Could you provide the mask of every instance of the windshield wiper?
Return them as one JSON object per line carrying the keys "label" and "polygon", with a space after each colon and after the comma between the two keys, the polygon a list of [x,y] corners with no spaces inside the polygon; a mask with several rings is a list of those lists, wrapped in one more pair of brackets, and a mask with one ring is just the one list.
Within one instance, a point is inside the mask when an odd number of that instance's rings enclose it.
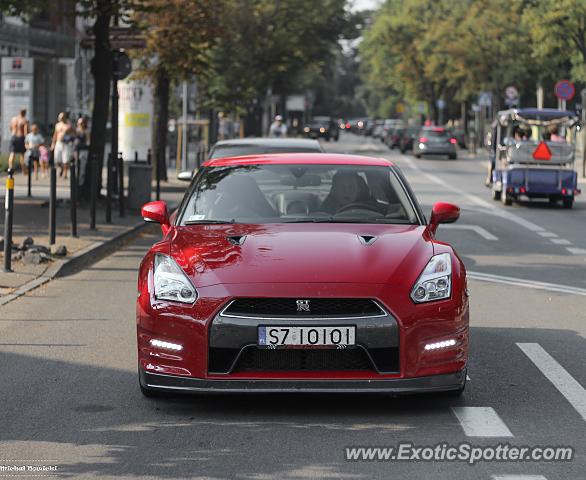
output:
{"label": "windshield wiper", "polygon": [[187,220],[184,225],[190,225],[221,224],[232,224],[236,223],[234,219],[228,221],[228,220],[203,219],[201,220]]}

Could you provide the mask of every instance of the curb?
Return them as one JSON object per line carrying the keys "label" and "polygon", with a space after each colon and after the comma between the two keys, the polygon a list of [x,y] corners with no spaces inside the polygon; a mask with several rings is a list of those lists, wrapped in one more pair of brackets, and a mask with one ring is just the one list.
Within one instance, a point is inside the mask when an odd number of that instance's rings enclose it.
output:
{"label": "curb", "polygon": [[0,298],[0,307],[10,302],[43,285],[53,279],[66,276],[76,272],[88,266],[113,251],[118,249],[121,245],[137,236],[144,231],[154,226],[141,220],[140,222],[126,229],[110,239],[96,242],[78,251],[69,258],[58,260],[40,276],[22,285],[13,292]]}

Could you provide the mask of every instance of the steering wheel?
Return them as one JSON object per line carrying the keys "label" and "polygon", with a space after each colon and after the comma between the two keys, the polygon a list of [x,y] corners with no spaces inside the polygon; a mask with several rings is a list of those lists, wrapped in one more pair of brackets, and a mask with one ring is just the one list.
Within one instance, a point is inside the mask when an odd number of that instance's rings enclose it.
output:
{"label": "steering wheel", "polygon": [[335,212],[335,215],[345,212],[349,210],[360,208],[368,210],[380,214],[381,212],[374,206],[370,204],[361,202],[354,202],[341,207]]}

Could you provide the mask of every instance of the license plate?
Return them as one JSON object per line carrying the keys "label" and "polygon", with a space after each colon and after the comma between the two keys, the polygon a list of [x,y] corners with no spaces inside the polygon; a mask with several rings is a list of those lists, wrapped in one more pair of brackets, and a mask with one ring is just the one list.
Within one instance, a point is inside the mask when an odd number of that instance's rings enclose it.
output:
{"label": "license plate", "polygon": [[260,326],[258,330],[258,346],[266,348],[324,347],[335,347],[339,348],[355,345],[355,326],[325,327],[304,327],[282,326],[277,327],[265,326]]}

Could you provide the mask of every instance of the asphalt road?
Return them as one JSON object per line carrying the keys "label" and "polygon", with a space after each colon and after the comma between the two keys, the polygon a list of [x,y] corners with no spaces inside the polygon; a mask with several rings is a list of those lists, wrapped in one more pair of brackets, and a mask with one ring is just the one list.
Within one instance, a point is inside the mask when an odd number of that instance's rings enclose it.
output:
{"label": "asphalt road", "polygon": [[[463,207],[459,228],[441,228],[441,238],[454,244],[470,271],[472,337],[469,384],[463,397],[457,399],[432,396],[393,398],[386,396],[211,396],[149,400],[139,393],[136,377],[134,308],[136,269],[147,247],[160,237],[155,230],[82,272],[52,282],[0,309],[0,477],[16,473],[2,470],[2,466],[55,466],[57,470],[42,472],[57,478],[348,478],[584,480],[586,468],[586,341],[586,254],[572,253],[568,248],[586,249],[586,204],[581,200],[572,211],[524,205],[507,209],[492,201],[483,184],[484,166],[480,160],[418,160],[389,151],[376,141],[347,135],[335,144],[326,144],[327,149],[390,157],[403,169],[428,212],[433,201],[452,201]],[[480,462],[472,466],[462,462],[380,461],[346,461],[346,447],[394,447],[403,441],[419,446],[471,444],[478,447],[505,444],[530,447],[569,446],[575,451],[571,462]],[[552,238],[571,242],[552,243]]]}

